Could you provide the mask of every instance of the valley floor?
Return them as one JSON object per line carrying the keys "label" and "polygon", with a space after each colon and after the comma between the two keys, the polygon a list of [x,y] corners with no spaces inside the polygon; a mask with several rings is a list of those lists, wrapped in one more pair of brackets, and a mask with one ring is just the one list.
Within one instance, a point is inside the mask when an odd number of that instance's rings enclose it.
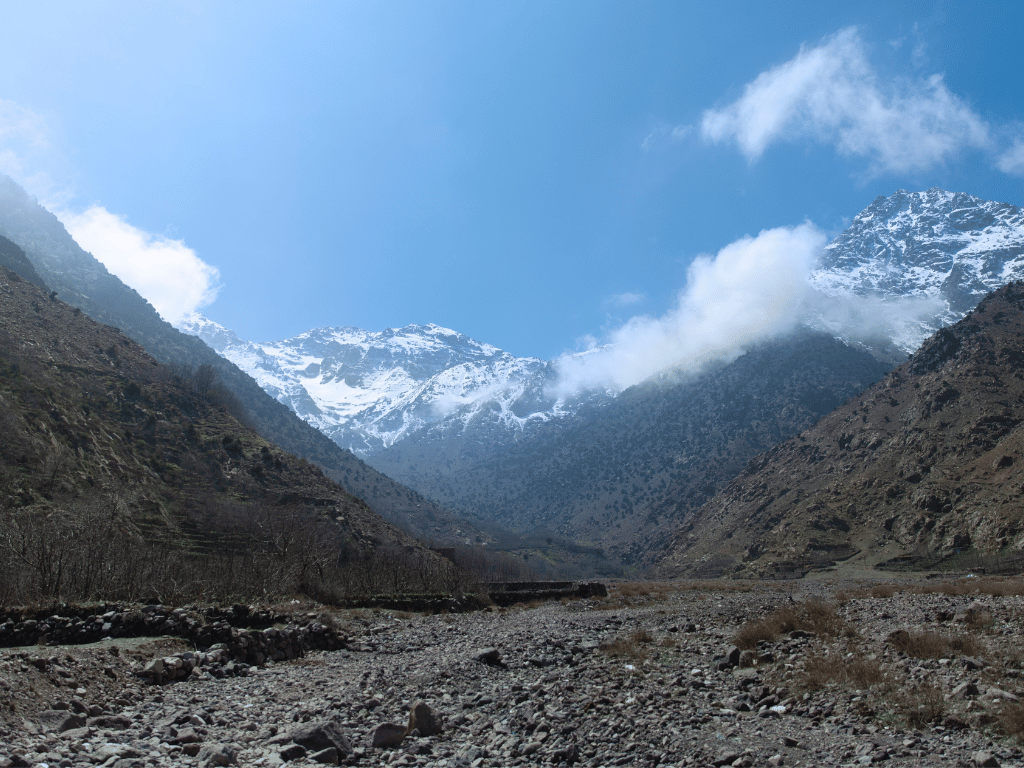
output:
{"label": "valley floor", "polygon": [[[898,766],[1024,765],[1024,754],[1007,730],[1024,730],[1021,679],[1024,650],[1024,583],[987,580],[935,583],[803,582],[621,585],[610,597],[456,615],[424,616],[383,611],[346,613],[337,617],[350,639],[346,650],[310,653],[298,660],[242,669],[243,675],[216,679],[205,673],[165,686],[147,686],[132,674],[145,660],[187,650],[176,641],[114,643],[0,650],[0,766],[18,766],[313,765],[324,762],[372,766],[505,766],[574,763],[589,766],[841,766],[885,762]],[[445,722],[440,735],[406,737],[397,749],[372,748],[371,733],[382,722],[405,724],[416,699],[423,699]],[[60,734],[60,711],[81,710],[82,722]],[[334,746],[319,747],[307,737],[317,727]],[[754,650],[733,649],[738,637]]]}

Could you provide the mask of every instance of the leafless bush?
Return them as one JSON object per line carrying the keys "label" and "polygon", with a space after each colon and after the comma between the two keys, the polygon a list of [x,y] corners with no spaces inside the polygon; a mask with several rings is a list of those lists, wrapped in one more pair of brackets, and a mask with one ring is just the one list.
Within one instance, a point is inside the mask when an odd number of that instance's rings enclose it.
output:
{"label": "leafless bush", "polygon": [[453,564],[417,547],[358,548],[342,540],[341,529],[314,511],[304,508],[282,509],[253,504],[210,503],[201,516],[184,522],[181,530],[158,528],[143,537],[134,525],[130,497],[108,493],[47,514],[24,511],[0,515],[0,599],[4,604],[67,601],[156,599],[169,604],[195,600],[225,602],[279,599],[291,595],[307,595],[324,602],[386,594],[452,593],[470,591],[476,582]]}
{"label": "leafless bush", "polygon": [[540,580],[540,575],[537,571],[522,560],[504,552],[492,551],[480,546],[464,546],[459,546],[438,548],[436,551],[453,562],[462,570],[474,576],[481,582],[516,582]]}

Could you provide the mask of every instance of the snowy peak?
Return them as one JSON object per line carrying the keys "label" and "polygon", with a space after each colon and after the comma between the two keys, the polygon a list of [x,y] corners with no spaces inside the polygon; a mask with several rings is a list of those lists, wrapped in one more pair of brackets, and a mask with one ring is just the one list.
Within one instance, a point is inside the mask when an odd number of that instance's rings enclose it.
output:
{"label": "snowy peak", "polygon": [[871,205],[855,217],[850,227],[825,248],[819,267],[811,275],[812,286],[829,297],[868,296],[886,300],[930,299],[936,308],[918,323],[915,331],[893,340],[907,352],[911,352],[929,335],[942,326],[957,321],[977,304],[981,297],[1011,281],[1024,279],[1024,212],[1011,204],[985,201],[968,194],[932,189],[922,192],[899,191],[890,196],[877,198]]}
{"label": "snowy peak", "polygon": [[327,327],[310,330],[290,339],[257,343],[245,341],[216,323],[196,314],[181,323],[182,330],[197,335],[256,379],[263,388],[344,447],[365,457],[446,419],[457,425],[468,425],[483,413],[505,429],[521,429],[530,420],[545,420],[563,412],[563,404],[545,394],[555,375],[550,363],[534,358],[517,358],[493,346],[434,324],[373,332],[351,327]]}

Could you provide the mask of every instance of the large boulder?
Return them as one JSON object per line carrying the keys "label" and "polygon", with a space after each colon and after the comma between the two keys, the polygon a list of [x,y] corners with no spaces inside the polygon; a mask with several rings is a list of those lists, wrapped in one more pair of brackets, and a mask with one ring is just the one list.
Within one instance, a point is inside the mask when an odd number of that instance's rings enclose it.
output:
{"label": "large boulder", "polygon": [[407,730],[409,734],[416,730],[422,736],[430,736],[440,734],[443,729],[442,719],[423,699],[418,699],[410,706],[410,716]]}

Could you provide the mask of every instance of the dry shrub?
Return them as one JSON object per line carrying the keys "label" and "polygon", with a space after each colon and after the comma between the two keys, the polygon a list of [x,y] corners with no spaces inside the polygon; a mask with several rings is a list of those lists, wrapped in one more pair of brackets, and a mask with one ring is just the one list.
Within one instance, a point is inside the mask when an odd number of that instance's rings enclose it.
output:
{"label": "dry shrub", "polygon": [[772,642],[780,635],[800,628],[800,618],[794,609],[788,606],[780,609],[765,617],[746,623],[739,629],[734,639],[735,645],[742,650],[755,650],[760,641]]}
{"label": "dry shrub", "polygon": [[849,624],[838,615],[835,605],[813,599],[794,607],[786,606],[765,617],[744,624],[738,631],[734,639],[735,646],[743,650],[754,650],[761,641],[773,642],[781,635],[797,630],[811,632],[821,638],[826,639],[841,636],[853,636],[853,631]]}
{"label": "dry shrub", "polygon": [[653,643],[655,640],[654,636],[646,629],[642,629],[634,632],[631,637],[635,642],[644,644]]}
{"label": "dry shrub", "polygon": [[978,611],[969,611],[966,617],[965,625],[977,630],[983,630],[991,627],[994,621],[993,614],[987,610],[982,610]]}
{"label": "dry shrub", "polygon": [[805,689],[816,690],[825,688],[832,684],[862,690],[882,685],[887,681],[886,674],[880,662],[876,659],[869,659],[857,653],[842,655],[838,653],[826,655],[815,652],[808,656],[800,683]]}
{"label": "dry shrub", "polygon": [[849,624],[838,615],[834,604],[824,602],[816,599],[812,599],[803,604],[802,618],[807,626],[799,628],[813,632],[821,638],[830,638],[842,636],[853,636],[853,631]]}
{"label": "dry shrub", "polygon": [[945,699],[941,690],[929,684],[923,684],[902,692],[896,697],[896,710],[907,722],[908,727],[916,729],[922,729],[933,723],[941,722],[945,711]]}
{"label": "dry shrub", "polygon": [[898,586],[891,584],[881,584],[873,586],[870,592],[872,598],[889,598],[899,590]]}
{"label": "dry shrub", "polygon": [[1004,708],[1001,713],[1000,722],[1002,729],[1008,736],[1013,737],[1020,741],[1024,741],[1024,704],[1019,703],[1015,703]]}
{"label": "dry shrub", "polygon": [[1019,577],[1006,578],[990,577],[968,578],[955,581],[923,585],[907,589],[908,591],[920,594],[933,594],[937,593],[952,596],[960,596],[978,594],[984,594],[996,596],[1024,596],[1024,581]]}
{"label": "dry shrub", "polygon": [[645,630],[639,630],[626,637],[618,637],[603,646],[601,650],[609,656],[627,658],[642,662],[650,657],[650,649],[646,647],[654,642],[654,637]]}
{"label": "dry shrub", "polygon": [[968,635],[947,635],[934,632],[912,633],[901,630],[891,634],[887,641],[899,652],[914,658],[926,659],[947,657],[957,655],[975,656],[984,652],[984,646],[975,638]]}

